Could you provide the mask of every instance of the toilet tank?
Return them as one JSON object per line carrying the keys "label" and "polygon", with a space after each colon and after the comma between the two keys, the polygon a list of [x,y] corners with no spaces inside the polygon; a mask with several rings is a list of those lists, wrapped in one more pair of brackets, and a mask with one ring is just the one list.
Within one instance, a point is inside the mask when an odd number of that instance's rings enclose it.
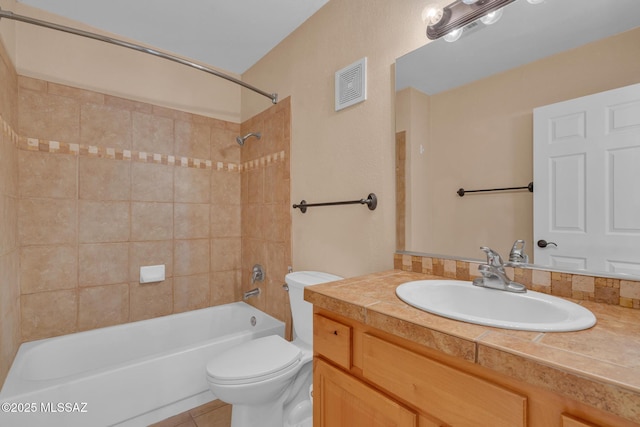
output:
{"label": "toilet tank", "polygon": [[292,312],[294,338],[301,340],[311,346],[313,341],[313,306],[304,300],[304,287],[343,279],[342,277],[327,273],[314,271],[299,271],[287,274],[285,280],[289,289],[289,299]]}

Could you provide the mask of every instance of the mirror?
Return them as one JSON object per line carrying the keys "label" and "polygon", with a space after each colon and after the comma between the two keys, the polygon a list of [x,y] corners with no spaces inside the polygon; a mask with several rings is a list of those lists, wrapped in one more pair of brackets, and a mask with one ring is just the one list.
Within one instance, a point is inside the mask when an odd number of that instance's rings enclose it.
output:
{"label": "mirror", "polygon": [[536,5],[524,0],[517,0],[504,8],[502,19],[489,27],[481,24],[465,29],[461,38],[451,44],[440,38],[396,60],[396,106],[397,250],[406,252],[485,261],[479,246],[488,246],[500,252],[505,260],[517,238],[526,240],[525,251],[534,265],[533,252],[533,194],[526,189],[457,195],[458,189],[472,190],[527,186],[533,179],[533,109],[539,107],[640,82],[640,2],[633,0],[606,2],[599,0],[547,0]]}

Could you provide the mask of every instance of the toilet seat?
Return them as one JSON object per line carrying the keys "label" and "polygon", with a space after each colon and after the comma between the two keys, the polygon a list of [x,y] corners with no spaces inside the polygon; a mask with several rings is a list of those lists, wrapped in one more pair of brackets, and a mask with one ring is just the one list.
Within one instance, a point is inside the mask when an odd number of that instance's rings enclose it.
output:
{"label": "toilet seat", "polygon": [[238,385],[262,381],[282,375],[298,368],[302,357],[302,351],[296,346],[276,335],[272,335],[243,343],[224,352],[207,363],[207,377],[210,382],[220,384]]}

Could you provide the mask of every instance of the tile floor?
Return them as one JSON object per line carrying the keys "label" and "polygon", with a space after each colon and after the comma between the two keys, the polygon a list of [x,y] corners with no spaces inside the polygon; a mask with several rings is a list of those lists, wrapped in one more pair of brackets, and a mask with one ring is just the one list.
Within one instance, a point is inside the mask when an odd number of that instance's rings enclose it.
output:
{"label": "tile floor", "polygon": [[216,400],[151,425],[150,427],[229,427],[231,422],[231,405],[218,400]]}

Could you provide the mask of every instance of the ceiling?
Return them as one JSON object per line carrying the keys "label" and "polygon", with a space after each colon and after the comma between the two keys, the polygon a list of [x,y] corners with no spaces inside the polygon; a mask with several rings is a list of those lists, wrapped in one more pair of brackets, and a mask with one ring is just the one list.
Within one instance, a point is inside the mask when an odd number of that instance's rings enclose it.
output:
{"label": "ceiling", "polygon": [[240,75],[253,65],[324,5],[329,0],[189,0],[183,1],[165,0],[17,0],[21,3],[81,22],[102,30],[190,59]]}

